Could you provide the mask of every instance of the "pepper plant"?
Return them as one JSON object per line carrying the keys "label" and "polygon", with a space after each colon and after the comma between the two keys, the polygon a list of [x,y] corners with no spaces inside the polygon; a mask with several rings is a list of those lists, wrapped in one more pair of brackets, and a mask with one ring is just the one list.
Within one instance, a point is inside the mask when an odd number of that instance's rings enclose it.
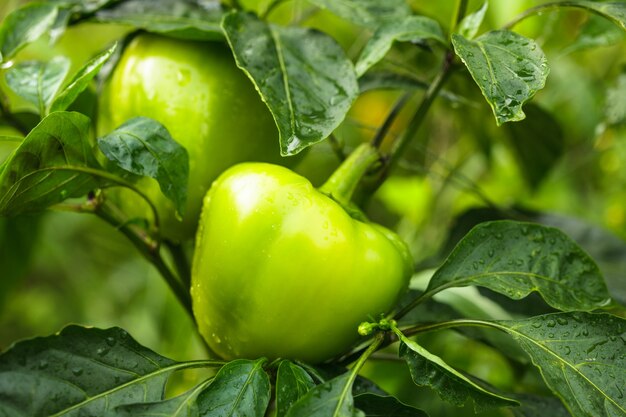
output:
{"label": "pepper plant", "polygon": [[[24,3],[7,12],[0,26],[0,142],[7,155],[0,166],[0,253],[3,297],[10,298],[9,282],[25,274],[44,212],[64,212],[96,218],[132,245],[136,253],[161,276],[195,330],[182,338],[202,340],[203,348],[193,359],[170,358],[139,343],[127,329],[68,325],[54,334],[17,341],[0,353],[0,415],[13,416],[418,416],[457,415],[626,417],[625,247],[623,240],[587,221],[550,213],[554,187],[541,190],[559,170],[623,140],[626,117],[623,41],[626,28],[626,1],[573,1],[265,0],[52,0]],[[116,38],[76,68],[62,55],[33,60],[28,49],[42,41],[54,44],[86,24],[94,30],[116,26]],[[609,183],[626,184],[616,154],[599,160],[597,171],[570,170],[574,182],[584,182],[608,170],[614,181],[594,180],[623,198]],[[606,92],[601,102],[586,91],[587,74],[599,74],[593,88]],[[620,234],[619,204],[612,202],[608,225]],[[207,192],[201,217],[197,219],[198,200]],[[476,170],[500,181],[482,183]],[[217,96],[218,112],[205,98]],[[210,82],[189,81],[206,75]],[[197,241],[188,236],[197,227]]]}

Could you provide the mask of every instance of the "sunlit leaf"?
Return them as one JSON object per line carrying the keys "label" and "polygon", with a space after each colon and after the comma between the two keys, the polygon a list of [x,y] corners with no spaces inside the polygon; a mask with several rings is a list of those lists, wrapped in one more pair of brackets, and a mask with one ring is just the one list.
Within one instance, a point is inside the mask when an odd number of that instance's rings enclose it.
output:
{"label": "sunlit leaf", "polygon": [[423,16],[411,16],[396,22],[389,22],[382,25],[376,30],[364,48],[356,64],[356,71],[358,76],[362,75],[371,67],[383,58],[391,48],[394,42],[414,42],[431,39],[439,42],[445,46],[446,42],[443,33],[437,21]]}
{"label": "sunlit leaf", "polygon": [[439,357],[429,352],[414,341],[400,335],[400,356],[406,361],[413,380],[418,386],[429,386],[435,390],[443,400],[462,407],[470,398],[473,402],[475,410],[479,411],[490,408],[497,407],[514,406],[518,404],[515,400],[499,395],[480,386],[447,364]]}
{"label": "sunlit leaf", "polygon": [[39,3],[33,3],[16,10],[11,13],[5,18],[0,27],[0,53],[3,60],[6,61],[13,57],[21,48],[34,41],[46,33],[55,22],[58,13],[57,8],[53,4]]}
{"label": "sunlit leaf", "polygon": [[358,87],[353,66],[339,45],[327,35],[314,30],[296,27],[284,27],[268,24],[247,13],[233,12],[225,16],[223,27],[234,54],[237,64],[251,78],[273,115],[279,130],[281,155],[292,155],[328,137],[342,121],[358,93]]}
{"label": "sunlit leaf", "polygon": [[436,292],[446,288],[471,285],[483,286],[513,299],[522,299],[535,290],[552,307],[566,311],[591,310],[606,306],[611,301],[606,285],[596,264],[578,245],[557,229],[536,224],[511,221],[494,221],[480,224],[474,228],[461,240],[442,266],[437,270],[429,284],[427,292]]}
{"label": "sunlit leaf", "polygon": [[488,1],[484,1],[483,5],[476,12],[469,14],[463,18],[458,27],[457,32],[462,36],[467,39],[471,39],[475,36],[479,29],[484,19],[488,6]]}
{"label": "sunlit leaf", "polygon": [[84,65],[74,76],[70,82],[56,98],[52,104],[50,111],[62,111],[67,109],[88,86],[91,81],[98,73],[102,67],[109,59],[116,49],[116,44],[107,50],[99,54]]}
{"label": "sunlit leaf", "polygon": [[501,30],[486,33],[473,40],[469,40],[458,34],[453,34],[452,40],[456,54],[461,58],[492,108],[498,125],[508,122],[522,120],[525,116],[521,106],[533,97],[536,92],[544,87],[549,70],[545,55],[536,42],[511,31]]}
{"label": "sunlit leaf", "polygon": [[573,416],[613,417],[626,416],[626,320],[612,315],[575,312],[550,314],[517,321],[499,322],[503,330],[509,333],[531,357],[535,365],[539,368],[546,383],[563,401]]}
{"label": "sunlit leaf", "polygon": [[8,70],[6,74],[7,85],[17,94],[38,108],[40,115],[45,116],[48,108],[56,95],[69,71],[70,65],[69,59],[61,56],[57,56],[48,62],[32,61],[21,62]]}
{"label": "sunlit leaf", "polygon": [[0,356],[0,415],[15,416],[72,415],[101,415],[118,405],[133,402],[160,400],[163,396],[169,369],[175,362],[159,355],[140,345],[122,329],[114,328],[105,330],[75,326],[68,326],[57,335],[32,339],[18,343]]}
{"label": "sunlit leaf", "polygon": [[98,139],[98,146],[107,158],[121,168],[131,173],[156,179],[164,195],[174,202],[179,213],[183,213],[187,196],[187,186],[189,171],[189,158],[186,150],[172,138],[166,128],[155,120],[144,117],[138,117],[129,120],[112,132]]}

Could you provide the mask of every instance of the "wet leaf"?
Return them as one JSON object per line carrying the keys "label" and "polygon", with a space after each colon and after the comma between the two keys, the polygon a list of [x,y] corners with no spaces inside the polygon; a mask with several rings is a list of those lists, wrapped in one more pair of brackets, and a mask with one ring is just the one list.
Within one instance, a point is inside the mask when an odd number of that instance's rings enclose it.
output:
{"label": "wet leaf", "polygon": [[309,390],[306,395],[300,398],[289,410],[286,417],[360,417],[364,417],[364,413],[359,410],[355,409],[352,393],[352,386],[351,373],[349,372],[325,382]]}
{"label": "wet leaf", "polygon": [[364,48],[356,64],[356,71],[358,76],[362,75],[375,64],[380,61],[391,48],[394,42],[414,42],[431,39],[439,42],[445,46],[446,42],[443,33],[437,21],[423,16],[411,16],[396,22],[388,22],[380,26],[374,33]]}
{"label": "wet leaf", "polygon": [[17,343],[0,356],[0,415],[15,416],[48,416],[56,413],[69,416],[90,415],[100,415],[120,404],[132,402],[160,400],[163,396],[166,381],[174,361],[163,357],[140,345],[121,328],[101,329],[68,326],[57,335],[32,339]]}
{"label": "wet leaf", "polygon": [[489,32],[473,40],[469,40],[458,34],[453,34],[452,41],[456,53],[462,60],[493,110],[498,125],[508,122],[521,120],[525,117],[522,106],[525,102],[532,98],[537,91],[543,88],[549,71],[545,55],[536,42],[511,31],[502,30]]}
{"label": "wet leaf", "polygon": [[15,55],[20,49],[44,35],[52,26],[56,21],[58,10],[54,5],[45,3],[34,3],[25,6],[12,12],[5,18],[0,27],[0,58],[6,62]]}
{"label": "wet leaf", "polygon": [[613,417],[626,415],[626,323],[624,319],[607,314],[597,314],[580,312],[550,314],[517,321],[498,322],[502,329],[510,334],[531,357],[535,365],[539,368],[546,383],[562,400],[573,416]]}
{"label": "wet leaf", "polygon": [[251,78],[274,117],[280,133],[280,147],[282,155],[293,155],[329,136],[345,117],[359,91],[353,66],[339,45],[327,35],[314,30],[296,27],[283,27],[265,23],[250,14],[233,11],[224,17],[223,27],[239,67]]}
{"label": "wet leaf", "polygon": [[383,1],[377,0],[310,0],[310,2],[322,8],[327,9],[336,15],[356,24],[372,27],[376,27],[380,24],[386,21],[398,21],[403,19],[410,15],[411,11],[405,0],[387,0]]}
{"label": "wet leaf", "polygon": [[0,174],[0,214],[9,216],[27,212],[36,212],[72,197],[79,197],[103,184],[96,176],[76,170],[84,167],[97,168],[98,164],[92,152],[89,136],[90,120],[82,114],[70,112],[55,112],[43,119],[28,135],[5,163],[4,168]]}
{"label": "wet leaf", "polygon": [[211,384],[197,398],[196,402],[200,415],[215,416],[241,416],[264,417],[270,398],[270,384],[269,377],[262,367],[266,359],[253,360],[237,360],[230,362],[222,367]]}
{"label": "wet leaf", "polygon": [[130,25],[134,27],[152,32],[161,33],[177,38],[199,40],[209,40],[224,39],[220,24],[223,14],[219,0],[127,0],[95,12],[95,20],[99,22]]}
{"label": "wet leaf", "polygon": [[414,341],[399,335],[400,339],[399,355],[406,361],[413,380],[418,386],[429,386],[435,390],[442,399],[460,407],[464,405],[469,398],[474,402],[474,409],[478,412],[489,408],[519,405],[516,401],[485,389],[448,365],[439,357],[429,352]]}
{"label": "wet leaf", "polygon": [[437,292],[446,288],[473,285],[485,287],[504,295],[512,299],[521,299],[536,291],[550,306],[564,311],[587,310],[597,309],[608,305],[611,300],[604,280],[595,262],[573,241],[557,229],[536,224],[503,220],[478,224],[458,244],[444,263],[435,273],[429,284],[427,292]]}
{"label": "wet leaf", "polygon": [[290,407],[308,392],[308,391],[316,385],[310,375],[301,367],[289,361],[285,360],[280,363],[278,370],[276,384],[276,397],[277,409],[276,413],[277,417],[282,417],[286,415]]}
{"label": "wet leaf", "polygon": [[57,56],[48,62],[32,61],[21,62],[8,70],[6,74],[7,85],[18,95],[36,106],[41,116],[45,116],[52,101],[56,95],[69,71],[70,65],[69,59],[61,56]]}
{"label": "wet leaf", "polygon": [[111,57],[115,51],[116,45],[115,45],[99,54],[84,65],[73,77],[69,83],[52,103],[50,111],[63,111],[67,109],[88,86],[93,79],[99,72],[102,67]]}
{"label": "wet leaf", "polygon": [[182,215],[187,197],[187,186],[189,171],[189,158],[186,150],[173,139],[165,127],[155,120],[144,117],[137,117],[128,121],[110,133],[98,139],[98,145],[100,149],[108,159],[124,170],[137,175],[145,176],[156,179],[163,194],[174,202],[178,212]]}

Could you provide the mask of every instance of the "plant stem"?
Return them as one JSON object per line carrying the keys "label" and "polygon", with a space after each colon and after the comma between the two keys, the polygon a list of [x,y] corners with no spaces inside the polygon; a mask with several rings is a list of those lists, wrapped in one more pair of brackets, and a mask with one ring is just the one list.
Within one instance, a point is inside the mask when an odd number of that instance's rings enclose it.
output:
{"label": "plant stem", "polygon": [[329,178],[318,190],[328,195],[344,207],[349,207],[351,204],[351,199],[354,192],[361,179],[375,162],[379,160],[379,155],[378,150],[367,143],[358,146]]}
{"label": "plant stem", "polygon": [[189,260],[182,245],[168,240],[164,240],[164,243],[170,253],[179,277],[181,282],[186,286],[188,291],[191,287],[191,270]]}
{"label": "plant stem", "polygon": [[351,387],[358,373],[365,363],[370,356],[379,349],[379,348],[383,343],[385,339],[385,332],[379,330],[374,337],[372,342],[360,355],[356,363],[351,369],[351,373],[348,386]]}
{"label": "plant stem", "polygon": [[160,252],[160,245],[158,241],[153,239],[142,229],[132,224],[127,222],[123,215],[118,208],[104,200],[96,206],[94,213],[99,217],[114,227],[127,237],[131,242],[139,251],[143,257],[151,263],[158,271],[162,276],[176,297],[183,306],[193,320],[194,318],[192,311],[190,293],[175,276],[166,264],[163,259]]}
{"label": "plant stem", "polygon": [[411,97],[413,93],[405,93],[394,105],[394,106],[381,126],[377,131],[371,142],[372,147],[380,148],[384,139],[389,131],[393,123],[399,114]]}

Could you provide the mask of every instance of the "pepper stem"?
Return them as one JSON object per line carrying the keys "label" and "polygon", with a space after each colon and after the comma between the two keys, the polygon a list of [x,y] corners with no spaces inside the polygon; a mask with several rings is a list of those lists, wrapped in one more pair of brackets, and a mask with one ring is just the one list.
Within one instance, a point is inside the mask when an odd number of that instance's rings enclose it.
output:
{"label": "pepper stem", "polygon": [[369,143],[363,143],[354,150],[348,157],[319,189],[323,193],[328,195],[340,204],[345,207],[349,206],[353,194],[360,181],[370,168],[380,157],[378,150]]}

